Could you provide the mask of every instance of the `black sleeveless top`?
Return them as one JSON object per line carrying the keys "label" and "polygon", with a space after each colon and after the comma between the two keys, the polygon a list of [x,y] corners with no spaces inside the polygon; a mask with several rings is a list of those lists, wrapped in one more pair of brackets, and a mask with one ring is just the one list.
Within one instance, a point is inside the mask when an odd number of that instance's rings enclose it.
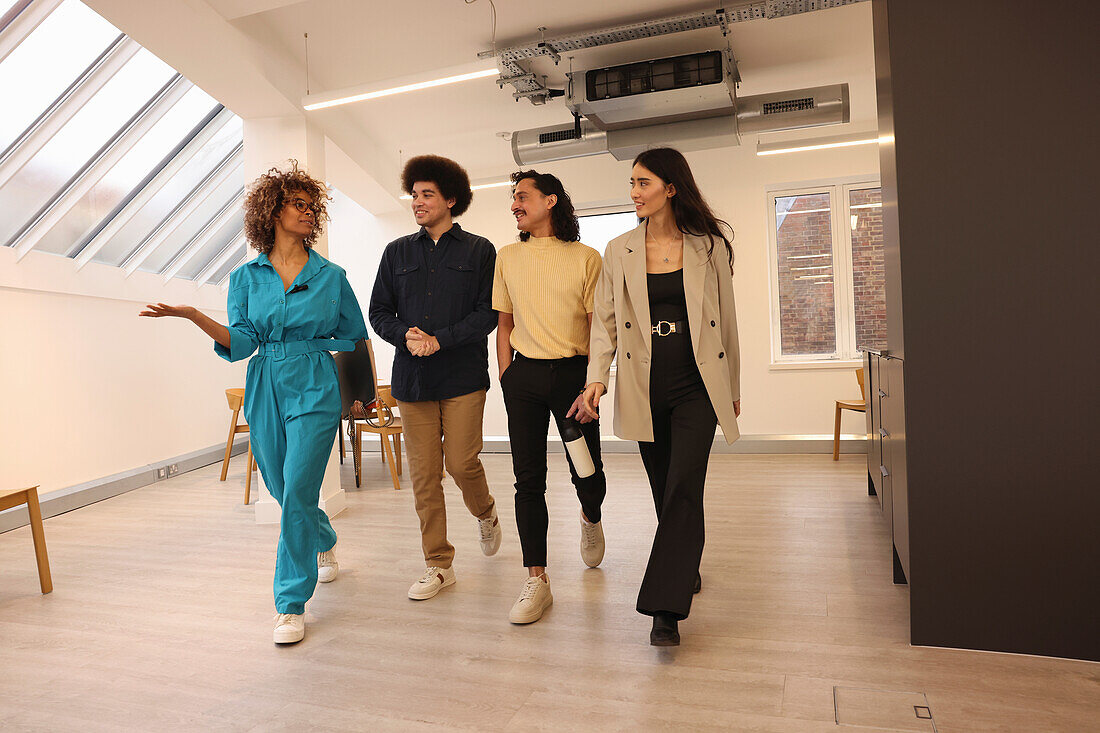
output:
{"label": "black sleeveless top", "polygon": [[647,273],[647,280],[651,325],[661,321],[680,322],[677,332],[666,336],[651,335],[652,357],[650,384],[651,390],[659,389],[668,393],[679,394],[701,387],[702,381],[695,359],[690,334],[687,325],[687,308],[682,269],[667,273]]}

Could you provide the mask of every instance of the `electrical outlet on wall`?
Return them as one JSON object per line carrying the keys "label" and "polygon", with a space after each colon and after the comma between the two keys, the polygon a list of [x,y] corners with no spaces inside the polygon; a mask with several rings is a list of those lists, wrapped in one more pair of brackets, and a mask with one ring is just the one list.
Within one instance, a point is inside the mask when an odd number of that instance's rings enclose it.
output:
{"label": "electrical outlet on wall", "polygon": [[179,467],[176,463],[167,465],[167,472],[169,476],[176,475],[179,471]]}
{"label": "electrical outlet on wall", "polygon": [[168,472],[168,468],[163,466],[156,469],[156,475],[158,480],[167,478]]}

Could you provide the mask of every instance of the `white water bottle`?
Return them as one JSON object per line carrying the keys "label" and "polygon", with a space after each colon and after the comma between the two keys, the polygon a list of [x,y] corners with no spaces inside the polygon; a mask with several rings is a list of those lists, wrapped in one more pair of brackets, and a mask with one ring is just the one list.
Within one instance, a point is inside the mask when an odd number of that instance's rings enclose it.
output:
{"label": "white water bottle", "polygon": [[595,467],[588,447],[578,422],[571,418],[566,418],[559,425],[560,434],[578,477],[586,478],[595,474]]}

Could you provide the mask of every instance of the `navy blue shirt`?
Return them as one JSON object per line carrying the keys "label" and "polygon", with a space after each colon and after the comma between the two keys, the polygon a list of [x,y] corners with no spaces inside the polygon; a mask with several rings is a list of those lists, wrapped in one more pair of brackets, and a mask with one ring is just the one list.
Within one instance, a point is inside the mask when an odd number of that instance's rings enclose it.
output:
{"label": "navy blue shirt", "polygon": [[[369,306],[369,321],[375,332],[396,349],[391,378],[392,395],[399,400],[409,402],[447,399],[489,388],[487,337],[497,325],[497,316],[492,307],[492,290],[496,253],[495,247],[485,238],[465,232],[456,224],[434,244],[425,228],[391,242],[383,252]],[[405,335],[413,325],[439,340],[440,350],[428,357],[413,356],[407,349]]]}

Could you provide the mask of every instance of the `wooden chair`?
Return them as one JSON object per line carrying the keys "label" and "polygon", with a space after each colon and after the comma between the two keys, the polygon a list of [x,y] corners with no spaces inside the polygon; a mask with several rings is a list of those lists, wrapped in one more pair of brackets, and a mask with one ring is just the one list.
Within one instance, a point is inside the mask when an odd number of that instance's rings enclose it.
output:
{"label": "wooden chair", "polygon": [[52,593],[53,586],[45,542],[43,522],[37,491],[38,485],[27,489],[6,490],[0,489],[0,511],[21,505],[27,504],[33,543],[35,552],[42,594]]}
{"label": "wooden chair", "polygon": [[[392,422],[383,426],[376,426],[362,420],[350,420],[350,431],[353,444],[356,486],[361,486],[362,433],[366,432],[379,435],[381,447],[381,461],[389,463],[391,477],[395,490],[401,490],[399,477],[402,473],[401,442],[402,427],[400,417],[394,416]],[[392,414],[397,405],[389,385],[378,385],[376,389],[378,400],[384,407],[370,409],[368,416],[371,420],[379,424],[385,422],[385,412]],[[373,347],[369,339],[366,342],[373,373],[377,384],[377,371]]]}
{"label": "wooden chair", "polygon": [[858,401],[846,401],[836,400],[835,407],[834,444],[833,461],[839,461],[841,418],[842,410],[851,410],[861,412],[866,412],[866,402],[864,378],[864,372],[863,368],[856,369],[856,376],[861,392],[861,399]]}
{"label": "wooden chair", "polygon": [[[233,388],[225,390],[227,401],[232,413],[224,458],[221,472],[220,481],[226,480],[233,445],[235,436],[242,433],[249,433],[249,426],[245,424],[238,424],[239,414],[242,408],[245,391],[243,388]],[[250,490],[252,475],[256,468],[256,464],[251,449],[251,444],[249,439],[246,462],[246,482],[244,504],[250,504]]]}

